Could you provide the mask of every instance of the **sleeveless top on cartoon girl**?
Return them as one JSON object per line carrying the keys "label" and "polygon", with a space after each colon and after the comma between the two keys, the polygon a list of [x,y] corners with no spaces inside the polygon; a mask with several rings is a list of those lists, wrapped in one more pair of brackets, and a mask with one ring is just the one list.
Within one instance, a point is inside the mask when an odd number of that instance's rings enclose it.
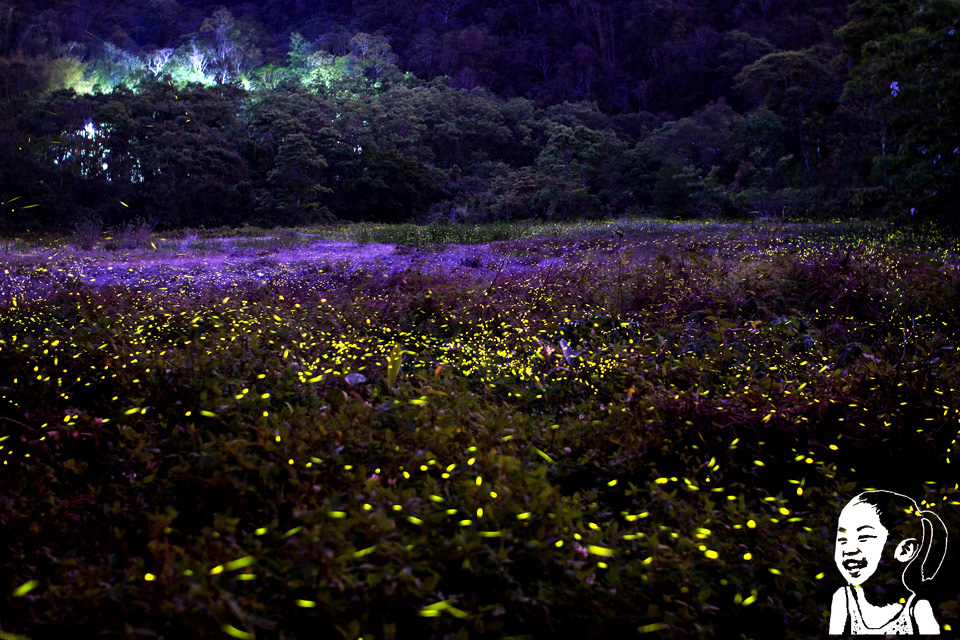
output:
{"label": "sleeveless top on cartoon girl", "polygon": [[911,594],[907,601],[891,620],[878,627],[871,627],[863,619],[860,603],[856,595],[860,590],[848,585],[844,589],[846,596],[846,608],[850,615],[850,633],[854,635],[884,634],[907,635],[916,633],[916,626],[913,620],[914,614],[913,610],[915,594]]}
{"label": "sleeveless top on cartoon girl", "polygon": [[929,601],[916,593],[939,571],[945,557],[947,532],[942,520],[930,510],[921,510],[914,500],[894,492],[878,490],[861,493],[847,504],[841,512],[838,524],[835,554],[836,565],[848,584],[835,592],[831,606],[829,628],[829,634],[939,634],[940,630]]}

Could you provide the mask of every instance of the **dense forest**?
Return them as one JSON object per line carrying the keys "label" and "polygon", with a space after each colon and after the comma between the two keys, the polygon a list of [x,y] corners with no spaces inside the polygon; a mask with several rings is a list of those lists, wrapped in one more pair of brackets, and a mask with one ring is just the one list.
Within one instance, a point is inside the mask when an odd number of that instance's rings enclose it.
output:
{"label": "dense forest", "polygon": [[960,140],[956,101],[960,91],[960,3],[956,0],[859,0],[849,5],[828,0],[264,0],[256,3],[167,0],[119,4],[105,0],[8,0],[0,3],[0,225],[9,230],[70,225],[89,217],[113,224],[140,217],[162,228],[190,225],[297,225],[329,220],[418,221],[593,218],[626,214],[721,218],[776,216],[819,219],[852,216],[938,221],[955,229]]}

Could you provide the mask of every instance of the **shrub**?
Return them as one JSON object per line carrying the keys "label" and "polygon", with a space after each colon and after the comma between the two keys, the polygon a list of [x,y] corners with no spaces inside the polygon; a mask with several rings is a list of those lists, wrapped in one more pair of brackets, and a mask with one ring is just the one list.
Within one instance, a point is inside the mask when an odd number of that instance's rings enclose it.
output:
{"label": "shrub", "polygon": [[73,241],[76,246],[81,249],[87,251],[94,249],[102,234],[103,230],[103,224],[101,219],[96,216],[85,216],[74,227]]}
{"label": "shrub", "polygon": [[139,217],[134,220],[125,222],[113,229],[112,234],[112,242],[108,245],[114,249],[136,249],[141,247],[148,243],[156,224],[151,224]]}

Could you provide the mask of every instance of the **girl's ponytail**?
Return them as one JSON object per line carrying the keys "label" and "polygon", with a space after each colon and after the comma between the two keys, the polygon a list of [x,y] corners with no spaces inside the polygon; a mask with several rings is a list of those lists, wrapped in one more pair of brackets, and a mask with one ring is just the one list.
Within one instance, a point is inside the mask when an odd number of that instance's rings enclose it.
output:
{"label": "girl's ponytail", "polygon": [[911,539],[917,540],[919,546],[918,553],[907,562],[903,570],[902,578],[905,585],[912,590],[923,587],[937,575],[945,559],[947,546],[947,528],[938,515],[929,510],[922,510],[914,499],[899,493],[883,490],[870,490],[860,494],[852,501],[870,505],[874,508],[883,526],[896,541]]}
{"label": "girl's ponytail", "polygon": [[[921,582],[925,582],[933,579],[941,567],[946,555],[948,534],[946,526],[938,515],[929,510],[918,510],[917,515],[922,517],[923,537],[921,552],[924,553],[920,569]],[[938,537],[943,540],[942,545],[936,545],[939,549],[933,550]]]}

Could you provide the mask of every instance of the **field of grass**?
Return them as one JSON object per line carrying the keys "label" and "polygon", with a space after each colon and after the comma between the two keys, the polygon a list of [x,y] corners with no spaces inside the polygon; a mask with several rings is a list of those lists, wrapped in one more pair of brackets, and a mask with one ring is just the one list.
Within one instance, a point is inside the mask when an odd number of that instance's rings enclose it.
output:
{"label": "field of grass", "polygon": [[[823,637],[832,593],[843,583],[833,559],[837,517],[844,504],[865,488],[900,490],[938,513],[954,536],[960,536],[960,357],[960,245],[875,224],[765,226],[626,221],[563,226],[321,228],[227,235],[187,231],[123,246],[101,239],[85,251],[65,239],[22,238],[4,242],[0,262],[0,638],[448,638]],[[960,628],[960,581],[954,545],[928,596],[944,633]]]}

